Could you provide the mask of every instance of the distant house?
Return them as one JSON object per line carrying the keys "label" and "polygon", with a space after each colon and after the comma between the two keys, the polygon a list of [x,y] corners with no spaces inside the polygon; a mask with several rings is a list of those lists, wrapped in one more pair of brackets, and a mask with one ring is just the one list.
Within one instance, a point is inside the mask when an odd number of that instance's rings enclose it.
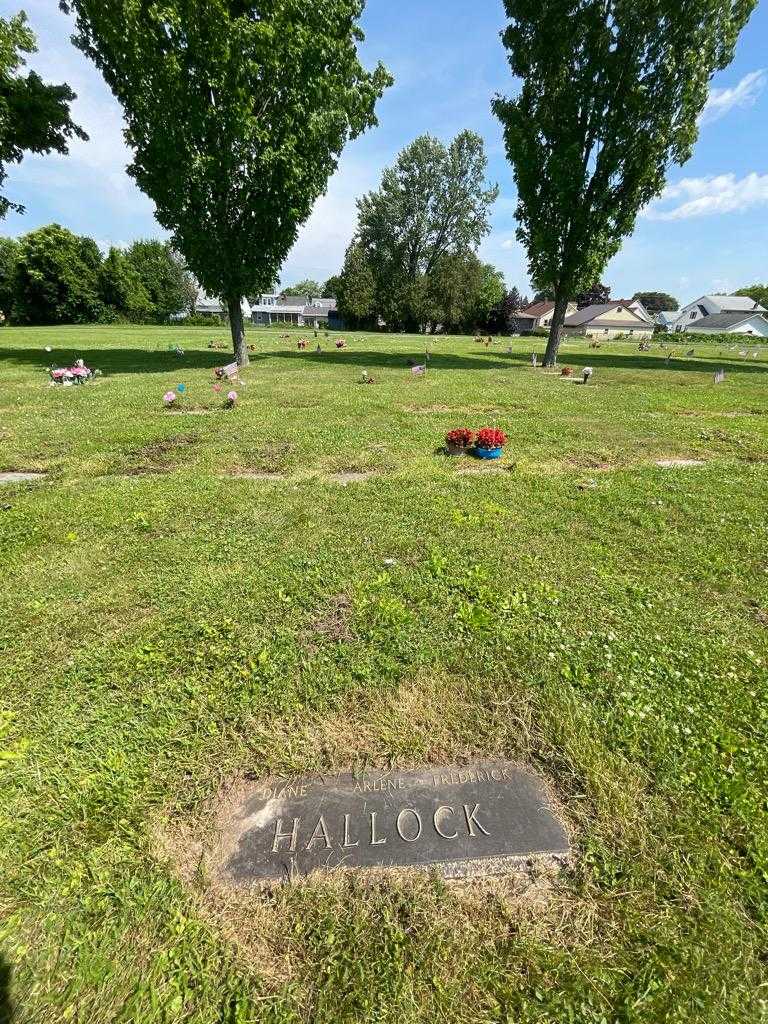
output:
{"label": "distant house", "polygon": [[678,332],[690,330],[697,332],[701,330],[703,326],[702,321],[708,317],[731,313],[741,313],[746,317],[747,313],[758,312],[762,313],[766,312],[765,308],[754,300],[746,296],[724,295],[706,295],[683,307],[678,316],[674,329]]}
{"label": "distant house", "polygon": [[[522,334],[529,334],[538,329],[550,329],[556,303],[548,301],[543,301],[534,304],[514,315],[518,332]],[[577,306],[573,303],[567,303],[566,316],[576,312]]]}
{"label": "distant house", "polygon": [[271,294],[260,296],[253,301],[251,317],[253,323],[258,326],[270,326],[274,324],[291,324],[316,328],[343,329],[343,324],[338,315],[336,300],[331,298],[317,298],[310,296],[284,296]]}
{"label": "distant house", "polygon": [[614,299],[612,302],[619,303],[638,315],[642,319],[647,323],[653,325],[655,322],[654,318],[648,311],[639,299]]}
{"label": "distant house", "polygon": [[[227,308],[220,298],[213,298],[202,292],[200,292],[195,303],[194,312],[198,315],[208,315],[221,318],[228,316]],[[244,319],[250,319],[251,315],[251,306],[248,299],[244,298],[241,303],[241,307]]]}
{"label": "distant house", "polygon": [[687,328],[692,332],[706,334],[721,334],[748,335],[763,338],[768,338],[768,318],[761,312],[746,313],[740,312],[729,312],[710,315],[695,322],[694,326]]}
{"label": "distant house", "polygon": [[577,311],[565,319],[564,332],[570,335],[607,338],[622,336],[649,338],[653,335],[653,324],[639,315],[623,302],[612,302],[603,304],[592,305]]}
{"label": "distant house", "polygon": [[675,326],[681,314],[679,310],[677,311],[661,311],[656,314],[655,323],[664,330],[671,331],[675,329]]}

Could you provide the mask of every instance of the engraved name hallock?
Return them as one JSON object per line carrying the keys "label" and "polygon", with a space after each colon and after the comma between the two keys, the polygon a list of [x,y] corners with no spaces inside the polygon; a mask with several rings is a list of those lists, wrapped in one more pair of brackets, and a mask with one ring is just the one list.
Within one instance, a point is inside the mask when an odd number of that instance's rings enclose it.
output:
{"label": "engraved name hallock", "polygon": [[[294,853],[301,849],[309,852],[314,848],[332,850],[335,841],[343,849],[353,849],[365,843],[371,846],[384,846],[389,840],[387,825],[405,842],[415,843],[424,837],[425,820],[421,812],[415,808],[405,807],[387,822],[381,821],[382,812],[368,811],[367,821],[361,821],[360,816],[344,812],[342,821],[327,820],[324,815],[318,816],[311,830],[302,831],[302,817],[295,817],[288,824],[280,817],[275,822],[271,852],[277,853],[283,850]],[[492,835],[480,821],[481,808],[479,802],[473,805],[464,804],[458,809],[452,805],[441,805],[427,817],[427,824],[442,841],[458,840],[460,833],[472,838]]]}

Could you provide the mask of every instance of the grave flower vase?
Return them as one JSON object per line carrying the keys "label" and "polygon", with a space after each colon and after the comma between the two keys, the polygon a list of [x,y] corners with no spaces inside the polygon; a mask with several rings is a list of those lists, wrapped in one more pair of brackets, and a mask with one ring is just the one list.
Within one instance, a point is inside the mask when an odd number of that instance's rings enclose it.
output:
{"label": "grave flower vase", "polygon": [[487,460],[501,459],[503,452],[503,447],[488,448],[476,447],[474,451],[477,458]]}

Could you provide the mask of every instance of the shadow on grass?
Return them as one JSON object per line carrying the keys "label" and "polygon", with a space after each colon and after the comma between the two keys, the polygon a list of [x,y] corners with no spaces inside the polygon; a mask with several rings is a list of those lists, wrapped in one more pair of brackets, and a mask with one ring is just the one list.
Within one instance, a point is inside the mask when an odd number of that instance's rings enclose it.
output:
{"label": "shadow on grass", "polygon": [[[768,373],[768,366],[763,362],[711,356],[706,359],[685,358],[671,359],[668,364],[663,356],[648,354],[631,354],[591,352],[581,353],[562,353],[559,365],[584,366],[640,371],[662,370],[713,374],[715,367],[723,367],[727,372],[742,373]],[[280,351],[269,353],[273,358],[306,361],[337,365],[349,365],[362,368],[375,368],[408,369],[415,363],[424,363],[424,351],[416,349],[412,352],[392,353],[373,350],[359,351],[346,349],[342,351]],[[432,353],[427,365],[429,370],[452,369],[522,369],[530,366],[530,353],[535,347],[522,352],[504,353],[492,352],[466,356],[456,353]]]}
{"label": "shadow on grass", "polygon": [[0,1024],[11,1024],[13,1014],[10,994],[11,978],[11,968],[3,954],[0,952]]}
{"label": "shadow on grass", "polygon": [[[127,373],[168,373],[174,370],[212,369],[232,361],[233,357],[230,351],[199,349],[189,349],[180,357],[169,351],[149,351],[138,348],[91,348],[86,345],[76,348],[56,348],[50,353],[41,348],[0,348],[0,362],[24,364],[44,370],[53,365],[70,365],[81,355],[89,365],[107,375]],[[706,358],[674,358],[667,363],[663,356],[650,353],[624,354],[616,352],[585,351],[576,353],[561,353],[561,365],[584,366],[625,370],[712,373],[715,367],[723,367],[728,373],[768,373],[768,366],[761,360],[744,360],[707,353]],[[425,361],[424,348],[415,347],[398,352],[389,352],[376,349],[325,349],[321,352],[277,349],[260,350],[250,353],[251,363],[272,359],[369,369],[408,369]],[[507,352],[485,351],[465,355],[458,352],[433,352],[427,364],[430,370],[490,370],[523,369],[530,366],[530,352],[543,353],[543,346],[532,345],[520,351]]]}
{"label": "shadow on grass", "polygon": [[[0,362],[24,364],[44,370],[51,366],[70,366],[78,358],[83,358],[91,368],[101,370],[105,375],[128,373],[164,373],[179,369],[211,369],[231,362],[234,357],[230,351],[189,349],[180,357],[169,351],[149,351],[138,348],[92,348],[86,344],[75,348],[58,347],[49,352],[40,347],[32,348],[0,348]],[[263,358],[263,353],[251,353],[251,359]]]}

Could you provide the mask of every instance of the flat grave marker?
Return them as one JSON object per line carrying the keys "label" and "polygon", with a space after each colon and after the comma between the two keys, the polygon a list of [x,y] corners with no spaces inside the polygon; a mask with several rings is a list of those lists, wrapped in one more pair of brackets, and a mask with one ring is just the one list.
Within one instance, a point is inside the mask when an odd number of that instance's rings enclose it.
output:
{"label": "flat grave marker", "polygon": [[434,869],[447,878],[494,875],[511,872],[529,860],[544,857],[560,861],[569,854],[569,841],[540,778],[510,762],[483,762],[464,767],[436,767],[419,770],[309,777],[249,784],[220,812],[220,842],[214,854],[214,871],[223,882],[236,885],[293,880],[318,870],[326,872],[341,868]]}

